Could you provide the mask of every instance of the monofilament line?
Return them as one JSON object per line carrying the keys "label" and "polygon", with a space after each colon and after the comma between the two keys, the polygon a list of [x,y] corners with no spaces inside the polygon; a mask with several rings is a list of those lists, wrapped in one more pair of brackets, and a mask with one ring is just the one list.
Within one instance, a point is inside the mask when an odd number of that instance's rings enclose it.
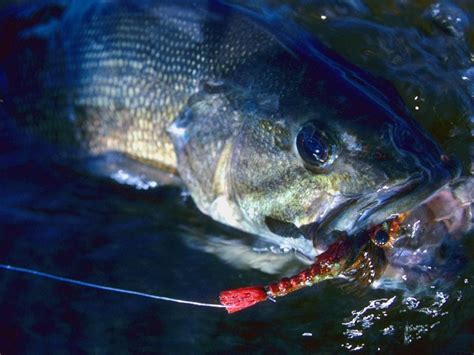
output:
{"label": "monofilament line", "polygon": [[87,282],[72,279],[58,276],[30,269],[4,264],[0,264],[0,268],[8,270],[37,276],[50,279],[61,282],[71,284],[112,292],[125,294],[165,301],[198,306],[207,307],[221,308],[225,308],[225,306],[218,304],[212,304],[172,298],[160,296],[129,290],[105,286]]}

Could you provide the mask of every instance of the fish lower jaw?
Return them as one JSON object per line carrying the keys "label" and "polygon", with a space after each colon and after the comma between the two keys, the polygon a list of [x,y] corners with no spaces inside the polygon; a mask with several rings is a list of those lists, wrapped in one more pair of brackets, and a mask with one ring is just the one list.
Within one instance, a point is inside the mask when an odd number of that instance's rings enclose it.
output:
{"label": "fish lower jaw", "polygon": [[317,251],[313,246],[311,241],[303,236],[297,238],[289,237],[283,237],[279,235],[269,232],[264,232],[260,231],[255,233],[264,240],[276,246],[281,252],[285,253],[292,252],[296,252],[300,259],[305,263],[310,264],[314,261],[315,257],[323,251]]}

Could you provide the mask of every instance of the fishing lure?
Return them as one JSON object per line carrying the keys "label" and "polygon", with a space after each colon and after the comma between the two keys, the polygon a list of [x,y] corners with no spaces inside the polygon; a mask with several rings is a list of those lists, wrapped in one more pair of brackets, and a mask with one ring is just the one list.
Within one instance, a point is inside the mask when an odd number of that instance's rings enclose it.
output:
{"label": "fishing lure", "polygon": [[[300,289],[311,286],[324,280],[359,270],[363,260],[370,266],[367,249],[373,245],[381,249],[390,247],[401,230],[400,224],[407,215],[402,214],[380,225],[375,226],[368,231],[362,233],[362,236],[350,237],[344,234],[337,240],[324,252],[318,256],[315,262],[308,268],[289,278],[285,277],[279,281],[266,286],[253,286],[223,291],[219,295],[220,304],[206,303],[161,296],[130,290],[96,284],[54,275],[26,268],[4,264],[0,264],[0,269],[28,274],[70,284],[112,292],[125,294],[165,301],[202,307],[225,308],[229,314],[234,313],[252,306],[263,301],[270,300],[275,301],[276,298],[285,296]],[[378,276],[375,269],[369,272],[369,285]],[[354,259],[354,251],[358,249],[358,245],[363,245],[361,250]],[[360,283],[363,278],[358,278]]]}
{"label": "fishing lure", "polygon": [[370,285],[383,271],[383,263],[378,267],[372,260],[370,256],[377,253],[383,257],[383,249],[391,247],[401,231],[401,224],[408,214],[403,213],[379,225],[375,226],[355,237],[350,237],[344,234],[324,252],[318,256],[315,262],[308,268],[289,278],[284,278],[277,282],[266,286],[253,286],[220,292],[220,301],[226,308],[229,313],[234,313],[266,300],[273,300],[306,287],[311,286],[324,280],[333,278],[339,275],[351,275],[353,279],[364,285]]}

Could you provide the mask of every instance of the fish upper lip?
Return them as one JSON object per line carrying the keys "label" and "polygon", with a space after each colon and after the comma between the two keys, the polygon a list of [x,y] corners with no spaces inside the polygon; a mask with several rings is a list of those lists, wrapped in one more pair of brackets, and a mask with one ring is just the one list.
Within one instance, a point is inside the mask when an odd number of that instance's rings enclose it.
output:
{"label": "fish upper lip", "polygon": [[[393,203],[400,200],[406,196],[410,196],[410,193],[422,186],[426,179],[425,173],[417,173],[412,175],[404,181],[391,187],[382,193],[381,194],[379,189],[376,199],[377,203],[372,207],[363,211],[358,219],[354,223],[355,226],[365,226],[369,223],[373,224],[377,224],[382,222],[388,218],[390,213],[385,213],[385,217],[380,219],[375,214]],[[392,212],[393,214],[400,213],[412,208],[410,205],[410,208],[404,209],[397,212]],[[420,203],[426,198],[415,201],[415,203]],[[433,190],[429,195],[436,193]],[[370,203],[374,203],[373,199]],[[364,207],[358,210],[361,211]]]}
{"label": "fish upper lip", "polygon": [[328,216],[317,228],[315,235],[319,237],[327,236],[332,232],[337,230],[346,232],[350,235],[354,235],[369,225],[375,225],[383,222],[392,215],[399,214],[410,210],[415,206],[421,203],[431,196],[444,185],[445,181],[439,182],[434,182],[424,172],[419,172],[412,175],[403,181],[383,191],[380,189],[367,195],[349,198],[336,212]]}
{"label": "fish upper lip", "polygon": [[[408,212],[428,199],[460,174],[459,163],[455,160],[449,160],[450,165],[447,168],[445,162],[435,160],[436,163],[434,167],[429,166],[419,165],[421,170],[409,176],[405,181],[393,186],[381,195],[375,197],[372,201],[379,199],[381,202],[370,208],[358,218],[354,224],[353,230],[357,231],[369,224],[375,225],[383,222],[392,215]],[[392,208],[396,205],[396,209]]]}

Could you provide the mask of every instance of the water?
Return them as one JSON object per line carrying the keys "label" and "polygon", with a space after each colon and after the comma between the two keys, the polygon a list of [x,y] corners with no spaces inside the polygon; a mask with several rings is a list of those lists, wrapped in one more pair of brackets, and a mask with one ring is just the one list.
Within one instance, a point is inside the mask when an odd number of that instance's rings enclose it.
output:
{"label": "water", "polygon": [[[472,352],[474,348],[474,302],[473,277],[474,265],[471,260],[453,281],[454,287],[428,288],[425,295],[410,296],[398,291],[378,290],[346,290],[335,282],[328,282],[279,300],[277,304],[268,302],[229,317],[224,310],[173,304],[94,290],[0,270],[0,354],[45,353],[226,352],[331,352],[345,350],[377,351]],[[232,239],[249,237],[213,222],[197,210],[189,198],[176,188],[140,189],[108,179],[94,177],[62,159],[53,148],[26,139],[10,127],[0,129],[0,261],[91,282],[167,296],[215,303],[220,290],[272,281],[276,278],[258,271],[237,269],[214,254],[196,248],[202,239],[223,236]],[[290,1],[287,5],[271,0],[267,4],[271,10],[295,19],[317,35],[321,40],[358,65],[394,83],[417,119],[448,151],[461,159],[465,175],[471,172],[474,80],[474,3],[469,0],[452,2],[416,1],[341,0],[337,1]],[[467,255],[473,255],[474,244],[468,236],[463,244]]]}

